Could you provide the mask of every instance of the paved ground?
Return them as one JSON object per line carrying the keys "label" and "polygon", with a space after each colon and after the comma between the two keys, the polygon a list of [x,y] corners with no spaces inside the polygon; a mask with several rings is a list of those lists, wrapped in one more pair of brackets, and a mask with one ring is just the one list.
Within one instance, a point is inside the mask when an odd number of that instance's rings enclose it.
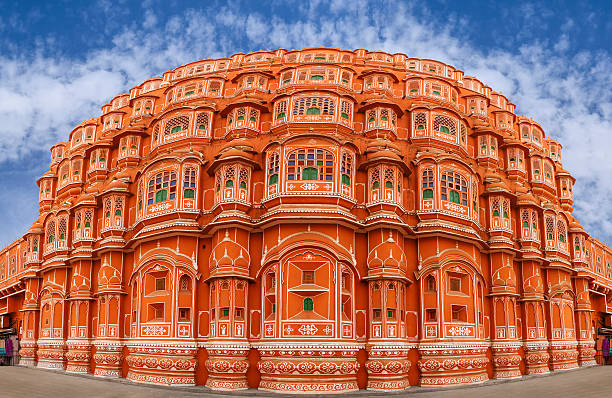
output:
{"label": "paved ground", "polygon": [[[165,387],[151,387],[132,383],[122,379],[113,381],[95,378],[91,376],[77,376],[58,372],[20,367],[9,367],[1,366],[0,371],[0,397],[15,398],[43,397],[48,398],[74,398],[87,397],[96,398],[133,397],[137,398],[192,397],[223,398],[233,394],[211,392],[204,387],[169,388]],[[378,397],[383,396],[417,398],[445,397],[462,398],[475,398],[488,397],[503,398],[507,397],[516,398],[530,397],[543,398],[551,397],[556,398],[579,398],[612,397],[612,366],[581,369],[558,373],[549,376],[529,377],[523,380],[508,382],[494,382],[475,387],[466,387],[432,391],[418,387],[413,387],[405,392],[392,394],[361,392],[341,395],[343,397],[354,397],[363,398],[370,395]],[[243,396],[268,396],[278,397],[279,395],[250,390],[232,395]]]}

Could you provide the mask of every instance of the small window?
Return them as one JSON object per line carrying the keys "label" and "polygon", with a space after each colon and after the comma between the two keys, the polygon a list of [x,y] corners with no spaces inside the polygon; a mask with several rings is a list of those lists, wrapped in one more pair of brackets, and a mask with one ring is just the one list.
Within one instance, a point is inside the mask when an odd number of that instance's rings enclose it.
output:
{"label": "small window", "polygon": [[467,322],[467,314],[466,307],[461,305],[452,305],[451,307],[452,321],[455,322]]}
{"label": "small window", "polygon": [[395,309],[387,309],[387,318],[390,319],[394,319],[395,317]]}
{"label": "small window", "polygon": [[229,308],[222,308],[221,311],[222,319],[226,319],[229,318]]}
{"label": "small window", "polygon": [[344,174],[342,174],[341,179],[342,184],[346,185],[350,185],[350,177],[348,175]]}
{"label": "small window", "polygon": [[164,278],[156,278],[155,281],[155,290],[158,291],[165,291],[166,289],[166,279]]}
{"label": "small window", "polygon": [[318,180],[318,171],[317,169],[312,167],[307,167],[309,168],[304,168],[302,171],[302,180]]}
{"label": "small window", "polygon": [[433,190],[431,189],[426,189],[424,190],[423,191],[423,199],[429,199],[433,198]]}
{"label": "small window", "polygon": [[188,308],[179,308],[179,316],[178,321],[181,322],[188,322],[190,319],[190,309]]}
{"label": "small window", "polygon": [[189,292],[190,290],[190,278],[186,275],[182,275],[179,281],[179,291],[182,292]]}
{"label": "small window", "polygon": [[313,303],[313,299],[309,297],[308,297],[303,300],[303,310],[306,311],[313,311],[314,304]]}
{"label": "small window", "polygon": [[426,309],[426,322],[436,322],[437,320],[437,310],[435,309]]}
{"label": "small window", "polygon": [[376,321],[380,321],[381,319],[381,310],[379,309],[374,309],[373,312],[373,320]]}
{"label": "small window", "polygon": [[449,287],[450,291],[457,292],[461,292],[461,280],[460,278],[450,277],[449,280]]}
{"label": "small window", "polygon": [[307,283],[314,283],[314,271],[302,271],[302,283],[306,284]]}
{"label": "small window", "polygon": [[242,308],[236,308],[235,311],[235,319],[238,320],[244,320],[244,309]]}
{"label": "small window", "polygon": [[426,282],[426,286],[427,292],[435,292],[436,290],[436,282],[434,277],[430,275],[430,276],[427,277]]}
{"label": "small window", "polygon": [[164,304],[162,303],[155,303],[149,305],[149,321],[163,321],[164,319]]}
{"label": "small window", "polygon": [[277,183],[278,183],[279,175],[277,174],[272,174],[269,179],[269,185],[273,185]]}
{"label": "small window", "polygon": [[184,193],[183,197],[186,199],[191,199],[195,198],[195,190],[191,189],[184,189]]}

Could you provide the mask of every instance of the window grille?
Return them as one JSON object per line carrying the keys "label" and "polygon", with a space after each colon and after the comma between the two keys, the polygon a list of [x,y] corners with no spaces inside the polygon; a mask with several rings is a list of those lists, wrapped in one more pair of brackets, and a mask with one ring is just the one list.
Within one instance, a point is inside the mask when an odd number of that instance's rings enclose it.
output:
{"label": "window grille", "polygon": [[468,192],[466,179],[458,173],[446,171],[448,172],[442,172],[440,184],[440,196],[442,200],[448,201],[467,206],[467,196]]}
{"label": "window grille", "polygon": [[326,150],[317,148],[303,148],[294,151],[288,155],[287,172],[287,176],[288,180],[309,180],[334,181],[334,158],[332,153]]}
{"label": "window grille", "polygon": [[164,128],[164,136],[166,136],[177,133],[183,131],[187,131],[189,128],[189,116],[181,115],[182,116],[177,116],[170,119],[165,123]]}
{"label": "window grille", "polygon": [[172,171],[164,171],[155,175],[149,182],[147,194],[147,204],[149,205],[167,200],[175,199],[176,195],[176,190],[177,180],[176,173]]}

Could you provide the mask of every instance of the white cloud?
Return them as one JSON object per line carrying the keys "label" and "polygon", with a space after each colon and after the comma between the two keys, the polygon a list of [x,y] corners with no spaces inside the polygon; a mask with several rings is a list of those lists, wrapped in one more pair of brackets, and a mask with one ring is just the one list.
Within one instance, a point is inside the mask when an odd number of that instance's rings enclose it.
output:
{"label": "white cloud", "polygon": [[[53,58],[36,54],[14,58],[0,57],[0,162],[24,157],[66,137],[74,124],[99,114],[101,106],[115,95],[170,68],[202,58],[229,56],[235,52],[326,45],[351,49],[360,48],[402,52],[415,57],[439,59],[476,76],[495,90],[501,91],[518,106],[517,113],[528,115],[541,123],[548,135],[558,139],[563,144],[564,165],[578,180],[575,188],[577,216],[589,231],[612,243],[612,222],[603,215],[612,205],[612,162],[608,161],[612,127],[612,78],[609,72],[611,53],[585,51],[572,55],[569,49],[582,45],[573,34],[574,22],[570,18],[564,22],[561,37],[542,41],[530,38],[529,34],[550,12],[534,3],[523,4],[522,13],[532,13],[531,21],[518,37],[525,41],[513,52],[475,47],[464,35],[465,21],[441,26],[432,18],[417,18],[409,4],[401,2],[374,3],[364,2],[320,1],[294,3],[273,2],[267,5],[274,12],[270,15],[246,12],[241,2],[231,2],[221,7],[214,5],[205,10],[186,10],[167,19],[146,7],[142,21],[118,31],[108,47],[74,58]],[[302,15],[286,16],[288,8]],[[431,9],[419,15],[436,15]],[[108,2],[101,0],[100,6],[105,9]],[[54,46],[52,41],[40,46]]]}

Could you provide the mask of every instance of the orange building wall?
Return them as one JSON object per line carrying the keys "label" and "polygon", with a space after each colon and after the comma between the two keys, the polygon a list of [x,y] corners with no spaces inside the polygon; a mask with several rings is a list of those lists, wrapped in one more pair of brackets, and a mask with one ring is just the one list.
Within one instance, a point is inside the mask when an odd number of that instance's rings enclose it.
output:
{"label": "orange building wall", "polygon": [[514,114],[515,104],[477,79],[440,62],[358,49],[313,48],[234,55],[230,58],[193,62],[148,80],[104,104],[101,116],[79,123],[65,141],[52,146],[50,170],[38,179],[40,215],[25,235],[0,252],[0,307],[20,333],[22,364],[167,385],[204,384],[219,391],[249,388],[295,392],[341,392],[361,389],[400,390],[413,385],[431,386],[476,383],[492,378],[510,378],[595,364],[594,331],[609,306],[612,277],[610,249],[588,235],[572,215],[574,178],[561,166],[561,145],[548,137],[535,121]]}

